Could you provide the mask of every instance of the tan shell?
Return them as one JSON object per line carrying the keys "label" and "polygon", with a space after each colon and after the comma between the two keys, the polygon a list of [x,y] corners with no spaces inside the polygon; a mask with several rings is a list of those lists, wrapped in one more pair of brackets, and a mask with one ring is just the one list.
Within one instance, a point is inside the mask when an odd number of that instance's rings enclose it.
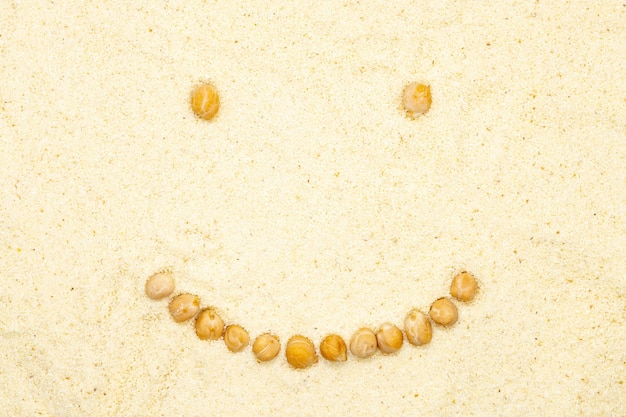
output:
{"label": "tan shell", "polygon": [[332,334],[325,337],[322,341],[320,345],[320,352],[322,356],[326,359],[330,361],[334,361],[338,362],[347,360],[347,346],[344,340],[340,335]]}
{"label": "tan shell", "polygon": [[197,313],[199,309],[200,301],[199,297],[195,295],[191,294],[182,294],[172,299],[169,305],[169,311],[173,318],[177,322],[182,322],[190,319],[194,317]]}
{"label": "tan shell", "polygon": [[455,276],[452,281],[450,289],[450,294],[455,298],[459,300],[464,302],[468,302],[474,299],[478,289],[478,285],[476,280],[474,276],[470,273],[464,271]]}
{"label": "tan shell", "polygon": [[402,347],[403,343],[403,334],[401,330],[396,326],[389,323],[384,323],[377,332],[376,335],[378,347],[382,353],[387,354],[395,353]]}
{"label": "tan shell", "polygon": [[201,311],[196,319],[195,328],[197,336],[202,340],[217,340],[222,336],[224,329],[224,322],[218,314],[212,308],[208,308]]}
{"label": "tan shell", "polygon": [[449,326],[454,324],[458,319],[458,312],[456,306],[447,298],[444,297],[437,300],[431,305],[430,309],[429,314],[432,320],[436,323],[443,326]]}
{"label": "tan shell", "polygon": [[367,328],[362,328],[355,332],[351,339],[349,348],[352,354],[360,358],[366,358],[372,356],[376,352],[377,348],[377,339],[375,333],[371,329]]}
{"label": "tan shell", "polygon": [[288,363],[295,368],[300,369],[307,368],[318,362],[318,357],[316,353],[314,344],[307,338],[301,335],[297,335],[290,338],[286,346],[286,358]]}
{"label": "tan shell", "polygon": [[430,87],[424,84],[418,83],[411,83],[405,87],[403,94],[403,104],[407,112],[407,116],[414,118],[427,112],[430,108],[432,101]]}
{"label": "tan shell", "polygon": [[278,354],[280,350],[280,343],[278,337],[267,333],[258,337],[253,344],[252,349],[257,358],[260,362],[264,362],[269,361],[275,358]]}
{"label": "tan shell", "polygon": [[191,107],[195,114],[202,119],[209,120],[214,117],[218,110],[220,105],[219,96],[214,86],[210,84],[205,84],[197,87],[191,94]]}
{"label": "tan shell", "polygon": [[404,322],[405,332],[409,343],[419,346],[429,343],[432,339],[432,325],[427,315],[416,309],[412,309],[408,314]]}
{"label": "tan shell", "polygon": [[249,345],[250,339],[248,332],[242,327],[238,325],[230,325],[225,328],[224,334],[224,342],[227,348],[232,352],[240,352],[246,348]]}
{"label": "tan shell", "polygon": [[169,296],[173,292],[175,287],[174,280],[171,273],[167,272],[158,272],[149,277],[145,285],[145,291],[147,296],[152,299],[160,299]]}

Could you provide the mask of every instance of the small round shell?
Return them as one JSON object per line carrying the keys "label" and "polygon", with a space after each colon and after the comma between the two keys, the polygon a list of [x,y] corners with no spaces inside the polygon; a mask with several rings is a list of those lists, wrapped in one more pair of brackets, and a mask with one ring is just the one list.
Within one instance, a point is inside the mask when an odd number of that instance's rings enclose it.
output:
{"label": "small round shell", "polygon": [[347,360],[347,346],[345,342],[341,336],[334,334],[332,334],[325,337],[322,341],[320,345],[320,352],[322,356],[326,359],[330,361],[334,361],[338,362]]}
{"label": "small round shell", "polygon": [[396,326],[389,323],[384,323],[377,332],[376,335],[378,347],[382,353],[387,354],[395,353],[402,347],[403,343],[403,334],[401,330]]}
{"label": "small round shell", "polygon": [[432,326],[430,321],[427,316],[427,315],[416,309],[412,309],[408,314],[404,322],[405,332],[408,340],[412,345],[420,346],[429,343],[432,339]]}
{"label": "small round shell", "polygon": [[318,362],[318,358],[316,353],[314,344],[307,338],[303,336],[298,335],[291,337],[287,343],[285,352],[287,361],[292,367],[299,369],[307,368]]}
{"label": "small round shell", "polygon": [[360,358],[366,358],[372,356],[376,352],[377,346],[377,339],[375,333],[371,329],[367,328],[362,328],[355,332],[351,339],[349,348],[352,354]]}
{"label": "small round shell", "polygon": [[431,305],[430,309],[429,314],[432,320],[436,323],[443,326],[448,326],[452,325],[457,322],[458,316],[458,312],[456,306],[448,298],[442,297],[437,300]]}
{"label": "small round shell", "polygon": [[267,333],[258,337],[253,344],[252,349],[257,358],[261,362],[266,362],[271,360],[276,357],[280,350],[280,344],[279,339],[275,336]]}
{"label": "small round shell", "polygon": [[225,328],[223,339],[226,346],[231,352],[240,352],[246,348],[249,345],[250,339],[248,332],[242,327],[238,325],[230,325]]}
{"label": "small round shell", "polygon": [[407,112],[407,116],[414,118],[427,112],[430,108],[432,101],[431,91],[429,86],[419,83],[411,83],[405,87],[403,94],[403,104]]}
{"label": "small round shell", "polygon": [[214,86],[210,84],[205,84],[197,87],[191,94],[191,107],[195,114],[202,119],[209,120],[214,117],[218,110],[220,105],[219,96]]}
{"label": "small round shell", "polygon": [[169,296],[173,292],[175,287],[174,280],[171,273],[167,272],[160,272],[154,274],[147,279],[145,286],[145,291],[147,296],[152,299],[160,299]]}
{"label": "small round shell", "polygon": [[473,300],[476,294],[478,289],[478,285],[476,279],[471,273],[467,272],[461,272],[453,278],[450,290],[450,294],[455,298],[461,301],[466,302]]}
{"label": "small round shell", "polygon": [[196,319],[195,328],[197,336],[202,340],[217,340],[222,336],[224,329],[224,322],[218,314],[212,308],[208,308],[201,311]]}
{"label": "small round shell", "polygon": [[169,305],[169,311],[173,318],[177,322],[182,322],[188,320],[192,318],[198,313],[199,309],[200,300],[198,296],[191,294],[182,294],[172,299]]}

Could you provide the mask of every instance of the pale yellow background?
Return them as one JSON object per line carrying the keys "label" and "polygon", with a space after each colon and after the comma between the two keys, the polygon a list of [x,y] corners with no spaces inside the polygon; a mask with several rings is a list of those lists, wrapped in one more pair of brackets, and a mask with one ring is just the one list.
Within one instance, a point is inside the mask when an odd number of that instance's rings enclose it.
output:
{"label": "pale yellow background", "polygon": [[[527,416],[626,416],[625,236],[626,222],[626,8],[622,1],[326,1],[4,1],[0,1],[0,408],[6,416],[428,415]],[[303,372],[290,369],[282,356],[269,364],[257,364],[250,350],[231,355],[222,343],[197,340],[191,323],[175,324],[168,315],[166,300],[155,302],[144,297],[145,278],[164,267],[174,271],[178,291],[191,291],[219,310],[227,322],[242,324],[253,337],[270,330],[285,340],[297,332],[318,340],[331,330],[348,338],[358,327],[400,322],[411,307],[426,309],[434,299],[447,294],[451,277],[466,268],[480,278],[481,292],[472,303],[459,305],[460,321],[451,329],[436,328],[432,344],[421,348],[406,345],[397,355],[333,364],[323,361]],[[196,119],[188,107],[192,86],[207,79],[216,85],[223,99],[219,115],[210,123]],[[406,119],[399,103],[403,86],[415,80],[432,85],[432,111],[417,120]]]}

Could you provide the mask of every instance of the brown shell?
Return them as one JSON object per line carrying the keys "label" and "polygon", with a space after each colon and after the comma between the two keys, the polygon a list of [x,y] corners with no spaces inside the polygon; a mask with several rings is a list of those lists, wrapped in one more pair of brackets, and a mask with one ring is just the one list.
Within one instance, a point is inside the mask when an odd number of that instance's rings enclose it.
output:
{"label": "brown shell", "polygon": [[367,328],[361,328],[355,332],[351,339],[349,347],[351,353],[355,356],[362,358],[366,358],[372,356],[376,352],[378,344],[377,339],[375,333],[371,329]]}
{"label": "brown shell", "polygon": [[478,285],[476,279],[471,273],[464,271],[455,276],[452,281],[450,289],[450,294],[459,301],[468,302],[474,299],[478,289]]}
{"label": "brown shell", "polygon": [[408,342],[414,345],[419,346],[429,343],[432,339],[432,325],[427,315],[416,309],[412,309],[407,315],[404,322],[405,332]]}
{"label": "brown shell", "polygon": [[168,307],[173,319],[177,322],[182,322],[193,318],[199,311],[200,300],[198,296],[191,294],[181,294],[174,298],[170,303]]}
{"label": "brown shell", "polygon": [[231,352],[241,352],[249,345],[250,339],[248,332],[242,327],[238,325],[230,325],[225,328],[223,339],[226,346]]}
{"label": "brown shell", "polygon": [[295,368],[300,369],[307,368],[318,362],[318,357],[316,353],[314,344],[307,338],[301,335],[297,335],[290,338],[286,346],[286,358],[289,364]]}
{"label": "brown shell", "polygon": [[252,346],[252,350],[255,355],[260,362],[266,362],[271,360],[275,358],[278,354],[280,350],[280,343],[278,337],[275,336],[268,333],[259,336],[255,341]]}
{"label": "brown shell", "polygon": [[219,109],[220,105],[220,100],[217,91],[213,85],[209,84],[204,84],[197,87],[191,94],[191,107],[195,114],[202,119],[209,120],[213,118]]}
{"label": "brown shell", "polygon": [[322,356],[326,359],[330,361],[339,362],[347,360],[347,346],[344,340],[340,335],[332,334],[325,337],[320,344],[320,352]]}
{"label": "brown shell", "polygon": [[443,326],[450,326],[456,323],[458,319],[458,311],[455,305],[448,298],[442,297],[437,300],[431,305],[430,309],[429,314],[432,320],[436,323]]}
{"label": "brown shell", "polygon": [[432,99],[430,87],[424,84],[418,83],[411,83],[405,87],[403,94],[403,104],[408,116],[414,118],[425,113],[429,110],[432,103]]}

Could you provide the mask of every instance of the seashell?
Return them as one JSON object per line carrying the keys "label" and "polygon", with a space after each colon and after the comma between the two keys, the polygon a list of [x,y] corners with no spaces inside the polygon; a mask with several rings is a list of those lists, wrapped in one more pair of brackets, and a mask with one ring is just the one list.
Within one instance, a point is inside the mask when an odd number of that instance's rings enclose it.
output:
{"label": "seashell", "polygon": [[307,338],[301,335],[297,335],[290,338],[286,346],[286,358],[288,363],[295,368],[300,369],[307,368],[318,362],[318,357],[315,351],[314,344]]}
{"label": "seashell", "polygon": [[199,297],[195,295],[189,294],[181,294],[173,299],[170,303],[168,308],[171,315],[173,319],[177,322],[182,322],[188,320],[192,318],[198,313],[200,301]]}
{"label": "seashell", "polygon": [[412,345],[420,346],[429,343],[432,339],[432,325],[427,315],[416,309],[412,309],[408,314],[404,322],[404,326],[407,339]]}
{"label": "seashell", "polygon": [[432,101],[431,91],[429,86],[419,83],[411,83],[405,87],[403,94],[403,104],[409,117],[415,118],[427,112],[430,108]]}
{"label": "seashell", "polygon": [[273,335],[267,333],[258,337],[253,344],[252,349],[257,358],[260,362],[264,362],[272,360],[276,357],[280,350],[280,343],[277,337]]}
{"label": "seashell", "polygon": [[450,294],[455,298],[459,300],[464,302],[468,302],[474,299],[478,289],[478,285],[476,280],[474,276],[470,273],[464,271],[455,276],[452,281],[450,290]]}
{"label": "seashell", "polygon": [[238,325],[228,325],[225,330],[223,338],[226,346],[230,351],[235,353],[243,351],[249,344],[250,338],[248,332],[242,327]]}
{"label": "seashell", "polygon": [[395,353],[402,347],[403,343],[403,334],[401,330],[396,326],[389,323],[384,323],[377,332],[376,335],[378,347],[382,353],[387,354]]}
{"label": "seashell", "polygon": [[217,340],[222,336],[224,329],[224,322],[218,314],[212,308],[208,308],[201,311],[196,319],[195,328],[197,336],[202,340]]}
{"label": "seashell", "polygon": [[458,319],[458,312],[456,306],[448,298],[442,297],[444,298],[440,298],[433,303],[430,308],[429,314],[432,320],[436,323],[443,326],[449,326],[454,324]]}
{"label": "seashell", "polygon": [[175,287],[174,280],[171,273],[167,272],[158,272],[149,277],[145,285],[145,291],[147,296],[152,299],[161,299],[168,296],[173,292]]}
{"label": "seashell", "polygon": [[347,360],[347,347],[345,341],[339,336],[335,334],[332,334],[325,337],[322,341],[320,345],[320,352],[322,356],[326,359],[330,361],[339,362]]}
{"label": "seashell", "polygon": [[214,86],[210,84],[204,84],[197,87],[191,94],[191,107],[195,114],[202,119],[209,120],[213,118],[219,109],[220,103],[219,96]]}
{"label": "seashell", "polygon": [[360,358],[366,358],[372,356],[376,352],[377,346],[377,339],[375,333],[371,329],[367,328],[362,328],[355,332],[351,339],[349,348],[351,353],[356,356]]}

